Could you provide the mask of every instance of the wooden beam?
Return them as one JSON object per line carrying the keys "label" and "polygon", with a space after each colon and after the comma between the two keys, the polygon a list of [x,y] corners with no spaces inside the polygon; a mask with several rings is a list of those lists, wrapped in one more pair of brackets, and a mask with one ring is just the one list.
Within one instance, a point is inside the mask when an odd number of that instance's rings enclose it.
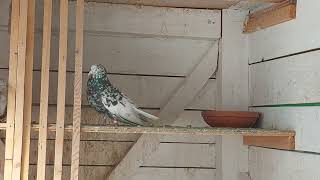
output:
{"label": "wooden beam", "polygon": [[38,151],[37,174],[37,180],[45,180],[46,158],[47,135],[47,131],[48,99],[49,78],[50,56],[51,34],[52,11],[52,0],[44,0],[43,35],[42,52],[42,56],[41,79],[41,84],[40,103],[39,126],[39,132]]}
{"label": "wooden beam", "polygon": [[68,23],[68,0],[60,0],[60,23],[59,46],[59,60],[58,79],[59,85],[58,83],[57,106],[56,134],[55,149],[54,174],[54,180],[61,180],[63,167],[62,168],[63,153],[64,135],[65,113],[65,102],[66,80],[66,67],[67,55]]}
{"label": "wooden beam", "polygon": [[245,25],[244,30],[245,33],[250,33],[276,25],[296,18],[296,2],[292,0],[288,0],[283,3],[277,4],[274,5],[268,8],[257,11],[253,13],[248,16],[248,19]]}
{"label": "wooden beam", "polygon": [[74,102],[73,107],[74,105],[73,114],[73,129],[72,144],[71,175],[70,180],[79,180],[79,170],[80,148],[80,134],[81,116],[82,82],[82,75],[83,55],[83,51],[84,21],[84,0],[77,0],[76,13],[76,39],[75,60],[75,64],[74,87]]}
{"label": "wooden beam", "polygon": [[152,134],[154,135],[143,136],[140,138],[138,140],[129,151],[127,154],[114,169],[113,169],[108,178],[108,180],[125,180],[130,179],[131,176],[135,174],[139,167],[143,165],[146,160],[154,153],[157,151],[160,145],[160,139],[158,135]]}
{"label": "wooden beam", "polygon": [[257,136],[253,137],[248,136],[244,136],[243,139],[243,143],[246,145],[263,147],[279,149],[288,150],[294,150],[295,148],[295,137],[293,136]]}
{"label": "wooden beam", "polygon": [[24,100],[24,118],[23,122],[24,126],[23,131],[23,136],[22,157],[22,162],[21,167],[22,165],[21,176],[21,180],[28,180],[29,174],[29,168],[30,146],[31,125],[32,121],[32,89],[33,67],[34,50],[35,22],[35,0],[28,0],[28,12],[27,19],[28,23],[27,28],[27,42],[25,72],[25,85],[24,89],[25,93]]}
{"label": "wooden beam", "polygon": [[[81,127],[81,133],[95,133],[118,134],[148,134],[171,135],[183,135],[206,136],[226,136],[224,135],[231,136],[273,136],[294,137],[296,132],[292,131],[284,131],[264,129],[254,128],[199,128],[177,127],[122,127],[124,126],[117,127],[107,126],[109,127],[103,126],[92,126],[86,125]],[[48,131],[56,131],[56,124],[48,124]],[[41,129],[39,124],[32,124],[32,131],[38,131]],[[69,132],[69,133],[73,131],[73,125],[65,126],[65,132]],[[5,123],[0,123],[0,130],[6,130],[7,124]]]}
{"label": "wooden beam", "polygon": [[174,94],[170,98],[166,104],[161,108],[159,115],[162,125],[169,125],[173,123],[179,116],[183,112],[185,107],[192,102],[193,99],[206,84],[215,71],[217,67],[217,63],[216,63],[218,56],[218,41],[214,41],[210,47],[193,70],[187,77]]}
{"label": "wooden beam", "polygon": [[111,3],[122,4],[143,5],[151,6],[168,7],[192,8],[196,8],[215,9],[223,9],[228,8],[233,5],[240,2],[241,1],[245,1],[254,3],[255,2],[278,3],[284,0],[200,0],[202,1],[196,0],[172,0],[168,1],[158,0],[85,0],[89,2]]}
{"label": "wooden beam", "polygon": [[14,141],[15,112],[16,96],[16,85],[17,69],[18,51],[18,47],[19,25],[19,14],[20,0],[12,0],[12,6],[11,4],[12,9],[11,14],[11,23],[10,46],[10,51],[9,68],[8,91],[7,115],[7,121],[6,136],[5,157],[4,178],[6,180],[12,180],[13,157]]}

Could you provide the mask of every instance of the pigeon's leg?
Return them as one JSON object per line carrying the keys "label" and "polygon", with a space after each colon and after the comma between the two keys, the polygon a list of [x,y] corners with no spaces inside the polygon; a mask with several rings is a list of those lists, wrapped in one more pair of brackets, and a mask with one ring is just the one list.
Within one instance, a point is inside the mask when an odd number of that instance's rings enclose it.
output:
{"label": "pigeon's leg", "polygon": [[113,122],[114,126],[118,127],[117,126],[119,125],[119,121],[117,120],[116,116],[113,115]]}
{"label": "pigeon's leg", "polygon": [[104,122],[105,124],[103,125],[108,126],[108,122],[107,124],[108,120],[108,117],[105,113],[103,116]]}

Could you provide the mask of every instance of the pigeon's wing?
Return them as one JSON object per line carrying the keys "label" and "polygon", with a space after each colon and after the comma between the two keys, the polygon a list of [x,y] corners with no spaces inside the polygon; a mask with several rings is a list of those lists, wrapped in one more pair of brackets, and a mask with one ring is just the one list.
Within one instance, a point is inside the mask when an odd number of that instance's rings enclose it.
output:
{"label": "pigeon's wing", "polygon": [[97,112],[105,114],[110,118],[112,118],[112,114],[107,110],[102,102],[101,98],[101,94],[95,91],[93,88],[92,84],[90,84],[90,79],[87,84],[87,100],[90,106],[94,108]]}
{"label": "pigeon's wing", "polygon": [[102,102],[112,115],[113,117],[122,122],[133,126],[145,126],[146,124],[146,122],[142,119],[139,116],[134,110],[132,106],[125,98],[121,98],[121,100],[117,101],[114,100],[114,96],[110,95],[111,94],[104,93],[102,97]]}

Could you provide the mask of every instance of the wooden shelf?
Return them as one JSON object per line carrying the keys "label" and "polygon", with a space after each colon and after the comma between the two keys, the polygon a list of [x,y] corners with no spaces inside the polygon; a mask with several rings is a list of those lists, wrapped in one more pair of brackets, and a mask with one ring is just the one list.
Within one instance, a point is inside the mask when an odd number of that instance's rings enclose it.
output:
{"label": "wooden shelf", "polygon": [[[120,126],[116,127],[112,126],[100,126],[82,125],[81,128],[81,132],[88,133],[109,133],[132,134],[151,134],[168,135],[172,134],[177,135],[177,134],[186,135],[194,135],[217,136],[222,136],[226,135],[237,136],[255,136],[259,137],[263,136],[270,137],[270,136],[275,137],[285,137],[283,136],[292,137],[296,136],[294,131],[282,131],[265,129],[247,128],[200,128],[178,127],[128,127]],[[51,123],[48,127],[48,131],[56,131],[56,125]],[[74,126],[68,125],[64,128],[66,132],[72,132]],[[32,130],[37,131],[39,130],[39,124],[32,124]],[[7,125],[5,123],[0,123],[0,130],[5,130]]]}

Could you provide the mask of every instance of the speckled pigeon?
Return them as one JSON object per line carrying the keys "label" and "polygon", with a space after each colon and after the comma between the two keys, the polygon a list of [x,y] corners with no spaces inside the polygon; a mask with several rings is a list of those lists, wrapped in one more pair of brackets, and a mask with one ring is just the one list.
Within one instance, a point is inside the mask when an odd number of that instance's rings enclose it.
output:
{"label": "speckled pigeon", "polygon": [[130,126],[152,126],[154,121],[159,119],[159,118],[138,109],[131,100],[112,85],[107,76],[107,71],[102,65],[98,64],[96,65],[92,65],[89,74],[89,78],[87,82],[87,99],[90,105],[97,111],[114,120]]}

